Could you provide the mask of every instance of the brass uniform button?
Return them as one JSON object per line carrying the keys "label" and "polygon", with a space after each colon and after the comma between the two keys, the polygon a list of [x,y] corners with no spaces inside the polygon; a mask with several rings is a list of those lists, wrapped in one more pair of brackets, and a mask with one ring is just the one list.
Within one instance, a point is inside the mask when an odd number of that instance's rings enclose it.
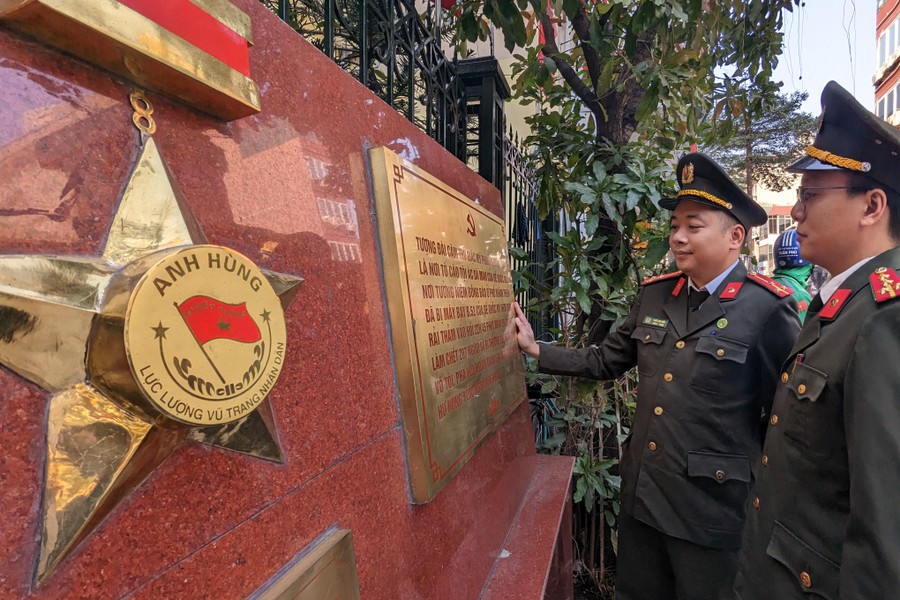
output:
{"label": "brass uniform button", "polygon": [[805,393],[807,388],[806,388],[805,384],[800,384],[797,389],[797,390],[799,394],[803,394]]}
{"label": "brass uniform button", "polygon": [[649,450],[654,451],[656,451],[657,447],[656,443],[651,441],[651,442],[648,443],[648,446]]}
{"label": "brass uniform button", "polygon": [[663,377],[666,382],[670,382],[673,380],[673,376],[672,373],[666,372]]}
{"label": "brass uniform button", "polygon": [[680,349],[684,348],[685,344],[686,343],[682,340],[680,340],[675,343],[676,348]]}
{"label": "brass uniform button", "polygon": [[767,466],[768,462],[768,457],[767,455],[763,455],[762,458],[762,462],[763,466]]}
{"label": "brass uniform button", "polygon": [[808,572],[802,571],[800,574],[800,581],[803,587],[810,588],[812,584],[811,578]]}
{"label": "brass uniform button", "polygon": [[776,415],[772,415],[770,419],[770,424],[772,425],[776,425],[778,421],[778,416]]}
{"label": "brass uniform button", "polygon": [[724,479],[726,475],[725,471],[720,469],[715,472],[715,478],[720,481]]}
{"label": "brass uniform button", "polygon": [[759,509],[760,503],[760,501],[758,497],[755,497],[753,500],[753,506],[755,509]]}
{"label": "brass uniform button", "polygon": [[724,356],[725,354],[725,350],[720,348],[716,351],[716,355],[720,357]]}
{"label": "brass uniform button", "polygon": [[786,384],[789,379],[789,377],[788,373],[784,372],[781,376],[781,382]]}
{"label": "brass uniform button", "polygon": [[663,408],[659,406],[658,406],[654,408],[654,414],[657,416],[659,416],[663,414],[664,412]]}

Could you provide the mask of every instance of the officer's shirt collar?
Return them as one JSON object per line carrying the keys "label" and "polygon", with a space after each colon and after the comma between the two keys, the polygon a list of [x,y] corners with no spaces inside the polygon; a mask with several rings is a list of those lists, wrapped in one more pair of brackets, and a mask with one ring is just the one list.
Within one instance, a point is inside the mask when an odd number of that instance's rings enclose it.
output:
{"label": "officer's shirt collar", "polygon": [[852,274],[875,256],[870,256],[860,261],[841,273],[830,277],[826,283],[821,288],[819,294],[823,304],[827,302],[844,281],[849,278]]}
{"label": "officer's shirt collar", "polygon": [[740,259],[736,259],[735,262],[720,274],[709,282],[702,288],[698,288],[689,276],[689,285],[691,290],[701,291],[704,290],[708,291],[711,295],[715,293],[719,286],[737,265]]}

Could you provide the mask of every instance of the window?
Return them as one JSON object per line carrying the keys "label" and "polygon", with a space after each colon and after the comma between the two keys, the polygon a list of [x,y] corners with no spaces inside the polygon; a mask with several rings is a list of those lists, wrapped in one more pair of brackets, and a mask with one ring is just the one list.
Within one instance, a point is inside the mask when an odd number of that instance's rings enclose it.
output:
{"label": "window", "polygon": [[895,94],[894,90],[892,90],[887,94],[886,114],[889,118],[893,114],[895,106],[894,104]]}
{"label": "window", "polygon": [[877,108],[877,115],[881,118],[886,120],[887,116],[885,113],[886,101],[883,97],[878,103]]}
{"label": "window", "polygon": [[889,40],[888,49],[888,60],[893,54],[893,53],[896,48],[896,29],[897,21],[894,21],[891,25],[889,29],[888,36]]}
{"label": "window", "polygon": [[886,61],[886,52],[885,35],[883,34],[879,37],[878,44],[878,66],[879,68],[883,67]]}

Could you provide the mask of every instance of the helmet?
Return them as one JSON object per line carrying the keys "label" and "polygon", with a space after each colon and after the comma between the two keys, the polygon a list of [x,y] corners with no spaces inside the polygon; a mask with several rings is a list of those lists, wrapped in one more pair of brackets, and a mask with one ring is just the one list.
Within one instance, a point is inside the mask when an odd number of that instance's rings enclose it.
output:
{"label": "helmet", "polygon": [[782,232],[777,238],[775,242],[773,251],[775,263],[778,268],[787,268],[804,266],[810,263],[800,257],[800,250],[797,238],[797,231],[793,228],[789,228]]}

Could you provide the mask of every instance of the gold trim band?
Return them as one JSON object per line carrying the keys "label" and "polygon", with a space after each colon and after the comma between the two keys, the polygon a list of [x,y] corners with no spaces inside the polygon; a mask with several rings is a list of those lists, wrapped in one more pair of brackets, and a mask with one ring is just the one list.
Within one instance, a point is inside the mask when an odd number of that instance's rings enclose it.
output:
{"label": "gold trim band", "polygon": [[870,162],[863,162],[848,158],[839,156],[827,151],[819,149],[812,145],[809,145],[806,150],[807,154],[821,161],[846,169],[863,172],[868,172],[871,168]]}
{"label": "gold trim band", "polygon": [[723,200],[712,194],[700,190],[692,189],[682,189],[677,192],[677,197],[688,196],[697,196],[729,210],[733,208],[732,204]]}

